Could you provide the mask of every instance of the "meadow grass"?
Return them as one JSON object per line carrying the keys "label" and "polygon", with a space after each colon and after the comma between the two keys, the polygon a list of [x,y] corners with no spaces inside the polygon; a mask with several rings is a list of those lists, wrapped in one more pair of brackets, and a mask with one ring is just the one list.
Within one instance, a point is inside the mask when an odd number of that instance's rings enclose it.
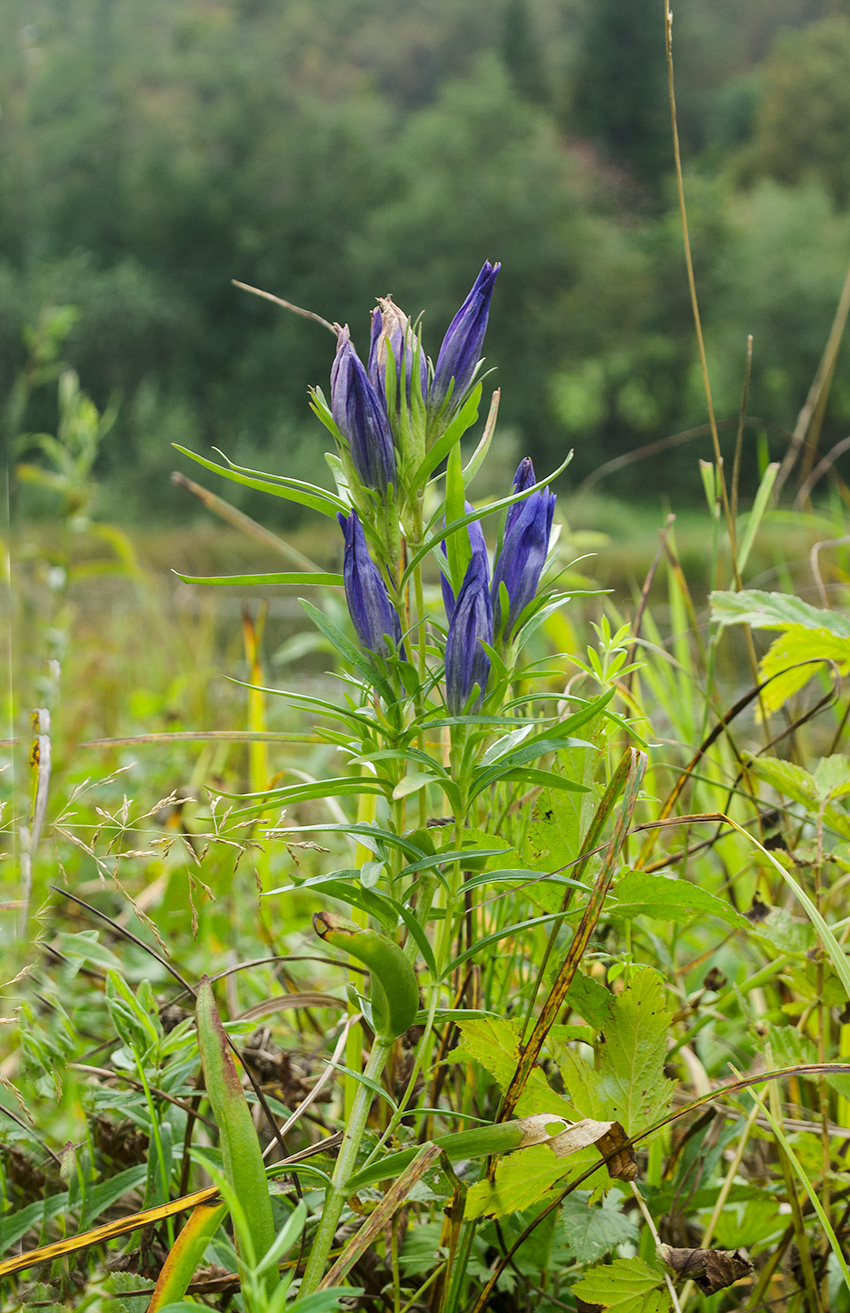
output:
{"label": "meadow grass", "polygon": [[[216,1137],[201,1090],[184,981],[216,976],[230,1033],[280,1125],[318,1083],[322,1087],[285,1139],[287,1154],[320,1146],[300,1184],[309,1212],[334,1150],[320,1147],[339,1128],[363,1056],[349,1034],[342,1074],[326,1065],[348,1010],[344,981],[361,979],[331,962],[309,927],[318,894],[297,885],[351,859],[343,836],[305,832],[271,844],[237,803],[259,769],[276,778],[318,778],[338,770],[312,719],[269,696],[251,705],[244,681],[251,666],[237,597],[186,589],[158,569],[163,558],[203,573],[229,552],[221,532],[135,542],[139,567],[93,590],[84,549],[57,582],[54,547],[33,528],[14,565],[16,780],[6,770],[4,960],[29,973],[4,989],[3,1214],[0,1230],[8,1255],[156,1206],[204,1184],[216,1162]],[[462,1288],[446,1282],[445,1252],[460,1239],[442,1215],[446,1200],[472,1187],[479,1165],[429,1175],[348,1271],[368,1307],[573,1307],[576,1280],[621,1263],[647,1264],[643,1299],[671,1300],[648,1222],[673,1249],[747,1250],[757,1269],[724,1297],[678,1284],[679,1305],[845,1308],[839,1257],[846,1216],[843,1147],[850,1128],[848,1076],[813,1069],[850,1056],[841,972],[792,890],[796,881],[843,940],[846,872],[846,693],[833,665],[820,664],[801,693],[762,723],[754,695],[716,736],[714,730],[754,684],[745,643],[707,620],[707,592],[732,581],[721,532],[707,515],[678,520],[657,563],[637,643],[616,621],[635,610],[658,547],[658,524],[603,543],[575,572],[615,590],[555,615],[538,644],[552,690],[577,677],[591,645],[590,679],[614,689],[618,707],[651,749],[633,824],[693,819],[632,834],[579,969],[538,1068],[554,1099],[577,1099],[575,1054],[587,1053],[607,1000],[630,1001],[648,966],[663,986],[665,1070],[652,1080],[674,1079],[673,1121],[637,1148],[641,1210],[620,1180],[601,1205],[581,1190],[593,1153],[532,1192],[519,1190],[545,1163],[504,1172],[505,1205],[482,1212],[464,1252]],[[544,998],[577,924],[562,889],[529,880],[513,891],[483,890],[453,977],[457,1000],[516,1026]],[[361,1154],[372,1153],[400,1097],[410,1101],[392,1141],[415,1142],[492,1121],[505,1089],[482,1032],[445,1016],[411,1086],[415,1035],[396,1044],[384,1088],[371,1109]],[[8,1284],[10,1307],[142,1308],[175,1229],[173,1218],[52,1261]],[[839,535],[840,506],[762,525],[746,581],[817,595],[809,561],[813,541]],[[26,707],[50,703],[52,756],[48,812],[34,867],[25,934],[14,857],[29,806]],[[553,810],[551,793],[533,798],[526,849],[542,872],[574,859],[589,823]],[[327,651],[277,666],[273,655],[296,638],[290,612],[276,615],[273,600],[261,649],[262,679],[327,692]],[[212,1307],[237,1290],[229,1242],[221,1231],[191,1287]],[[623,747],[619,730],[570,765],[585,771],[595,797]],[[324,825],[345,816],[345,804],[315,798],[287,809],[286,826]],[[734,1080],[784,1068],[763,1106]],[[846,573],[840,546],[823,563],[830,601],[840,601]],[[203,736],[255,732],[269,733],[259,761],[245,741]],[[563,909],[567,918],[497,938],[508,928]],[[271,1162],[284,1156],[259,1110],[257,1126]],[[538,1086],[521,1110],[554,1111]],[[567,520],[581,548],[582,507],[567,507]],[[593,885],[601,857],[584,859],[584,881]],[[764,758],[789,764],[787,778],[761,767]],[[263,568],[250,543],[239,568]],[[728,816],[761,842],[757,846],[716,816]],[[382,1197],[371,1185],[358,1194],[361,1207]],[[260,900],[258,891],[285,885],[291,893]],[[343,1241],[361,1222],[347,1210]],[[632,507],[611,523],[639,520]],[[634,651],[640,668],[620,674]]]}

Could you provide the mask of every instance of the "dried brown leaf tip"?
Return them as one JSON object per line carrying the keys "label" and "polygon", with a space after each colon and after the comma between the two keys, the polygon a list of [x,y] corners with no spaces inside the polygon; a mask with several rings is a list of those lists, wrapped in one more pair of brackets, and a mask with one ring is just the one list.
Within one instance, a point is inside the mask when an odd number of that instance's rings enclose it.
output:
{"label": "dried brown leaf tip", "polygon": [[659,1245],[657,1252],[659,1257],[678,1279],[692,1279],[704,1294],[710,1295],[730,1286],[739,1280],[752,1275],[754,1268],[744,1250],[738,1249],[731,1251],[694,1248],[672,1248],[666,1245]]}
{"label": "dried brown leaf tip", "polygon": [[637,1175],[637,1161],[622,1125],[617,1121],[604,1122],[585,1119],[574,1124],[554,1138],[551,1146],[557,1158],[565,1157],[593,1143],[606,1159],[609,1176],[631,1182]]}

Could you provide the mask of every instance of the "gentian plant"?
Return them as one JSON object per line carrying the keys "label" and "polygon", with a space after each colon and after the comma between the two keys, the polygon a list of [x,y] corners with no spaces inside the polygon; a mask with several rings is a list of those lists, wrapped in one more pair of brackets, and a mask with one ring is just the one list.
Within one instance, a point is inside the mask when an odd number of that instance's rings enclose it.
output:
{"label": "gentian plant", "polygon": [[[358,844],[360,866],[336,870],[310,881],[318,893],[348,904],[354,920],[320,908],[314,916],[315,931],[326,944],[347,952],[369,971],[369,991],[354,990],[356,1008],[371,1044],[348,1111],[342,1142],[321,1206],[299,1290],[302,1297],[341,1277],[340,1261],[327,1273],[339,1221],[356,1190],[393,1177],[412,1183],[420,1173],[415,1149],[389,1153],[402,1133],[403,1119],[422,1102],[422,1075],[435,1060],[435,1025],[459,1014],[481,1018],[468,969],[486,924],[485,887],[541,880],[544,874],[520,860],[534,797],[587,794],[589,786],[575,771],[575,753],[591,749],[611,720],[609,688],[590,698],[573,695],[535,662],[546,647],[528,646],[548,619],[570,599],[559,590],[551,482],[567,464],[540,480],[526,457],[503,496],[476,506],[471,488],[493,440],[498,404],[496,392],[476,448],[464,458],[460,442],[479,417],[483,344],[499,265],[486,262],[443,339],[434,365],[425,354],[420,329],[387,297],[373,311],[365,366],[355,349],[349,328],[339,326],[328,401],[316,387],[311,407],[335,440],[327,459],[336,484],[333,492],[294,479],[204,463],[229,477],[324,513],[342,532],[343,573],[264,575],[261,582],[333,585],[343,589],[354,639],[307,599],[301,604],[342,661],[345,696],[338,702],[287,692],[281,694],[308,712],[351,765],[337,778],[273,789],[247,804],[258,816],[311,799],[338,799],[335,817],[308,827],[282,823],[267,832],[270,842],[310,831],[341,831]],[[511,1084],[503,1111],[492,1124],[435,1141],[444,1160],[481,1157],[535,1141],[548,1142],[564,1128],[565,1119],[514,1117],[520,1095]],[[554,892],[539,914],[489,936],[500,941],[528,926],[544,926],[556,937],[567,915],[598,916],[602,903],[584,900],[586,859],[576,872],[545,873]],[[415,1021],[419,1028],[407,1083],[376,1143],[365,1131],[376,1090],[400,1037]],[[597,834],[623,788],[634,802],[640,768],[636,758],[612,782],[596,808]],[[463,1262],[443,1272],[439,1307],[458,1308],[467,1277]],[[468,1249],[476,1224],[472,1214],[451,1242]],[[568,1106],[551,1091],[540,1112]],[[341,805],[358,807],[345,825],[338,820]],[[263,1233],[254,1244],[258,1259],[268,1241]],[[598,877],[610,884],[613,865]],[[266,894],[282,896],[298,883]],[[225,1079],[210,1072],[215,1089]]]}

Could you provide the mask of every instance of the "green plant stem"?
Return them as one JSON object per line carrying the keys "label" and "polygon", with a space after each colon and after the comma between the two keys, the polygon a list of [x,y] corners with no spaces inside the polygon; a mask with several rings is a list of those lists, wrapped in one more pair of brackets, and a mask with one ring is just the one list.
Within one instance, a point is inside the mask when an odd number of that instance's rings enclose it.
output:
{"label": "green plant stem", "polygon": [[[134,1051],[134,1056],[150,1114],[152,1133],[161,1177],[163,1194],[163,1201],[167,1201],[169,1197],[169,1176],[165,1161],[164,1148],[161,1137],[159,1123],[153,1098],[141,1058],[138,1053]],[[168,1218],[167,1225],[169,1247],[173,1246],[175,1238],[173,1218]]]}
{"label": "green plant stem", "polygon": [[[307,1295],[316,1290],[321,1280],[333,1244],[334,1236],[346,1199],[346,1184],[355,1166],[373,1096],[372,1090],[362,1083],[356,1095],[323,1211],[314,1239],[301,1287],[301,1295]],[[364,1073],[366,1080],[376,1081],[380,1078],[392,1047],[392,1041],[376,1037]]]}

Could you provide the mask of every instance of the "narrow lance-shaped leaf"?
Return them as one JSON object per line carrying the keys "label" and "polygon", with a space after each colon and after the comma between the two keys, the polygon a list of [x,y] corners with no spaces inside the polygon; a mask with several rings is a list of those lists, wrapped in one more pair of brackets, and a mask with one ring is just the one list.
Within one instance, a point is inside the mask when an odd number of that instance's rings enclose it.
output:
{"label": "narrow lance-shaped leaf", "polygon": [[181,1300],[209,1243],[227,1211],[226,1204],[203,1204],[196,1206],[172,1247],[161,1270],[146,1313],[157,1313],[171,1303]]}
{"label": "narrow lance-shaped leaf", "polygon": [[[205,975],[198,989],[196,1015],[201,1059],[207,1093],[219,1130],[224,1172],[227,1180],[242,1205],[249,1236],[241,1238],[240,1250],[246,1238],[252,1248],[254,1262],[261,1260],[273,1242],[275,1236],[271,1204],[261,1150],[250,1110],[230,1052],[229,1043],[217,1010],[210,981]],[[276,1272],[267,1271],[263,1278],[267,1289],[272,1292],[278,1280]],[[247,1256],[241,1252],[243,1263]]]}

